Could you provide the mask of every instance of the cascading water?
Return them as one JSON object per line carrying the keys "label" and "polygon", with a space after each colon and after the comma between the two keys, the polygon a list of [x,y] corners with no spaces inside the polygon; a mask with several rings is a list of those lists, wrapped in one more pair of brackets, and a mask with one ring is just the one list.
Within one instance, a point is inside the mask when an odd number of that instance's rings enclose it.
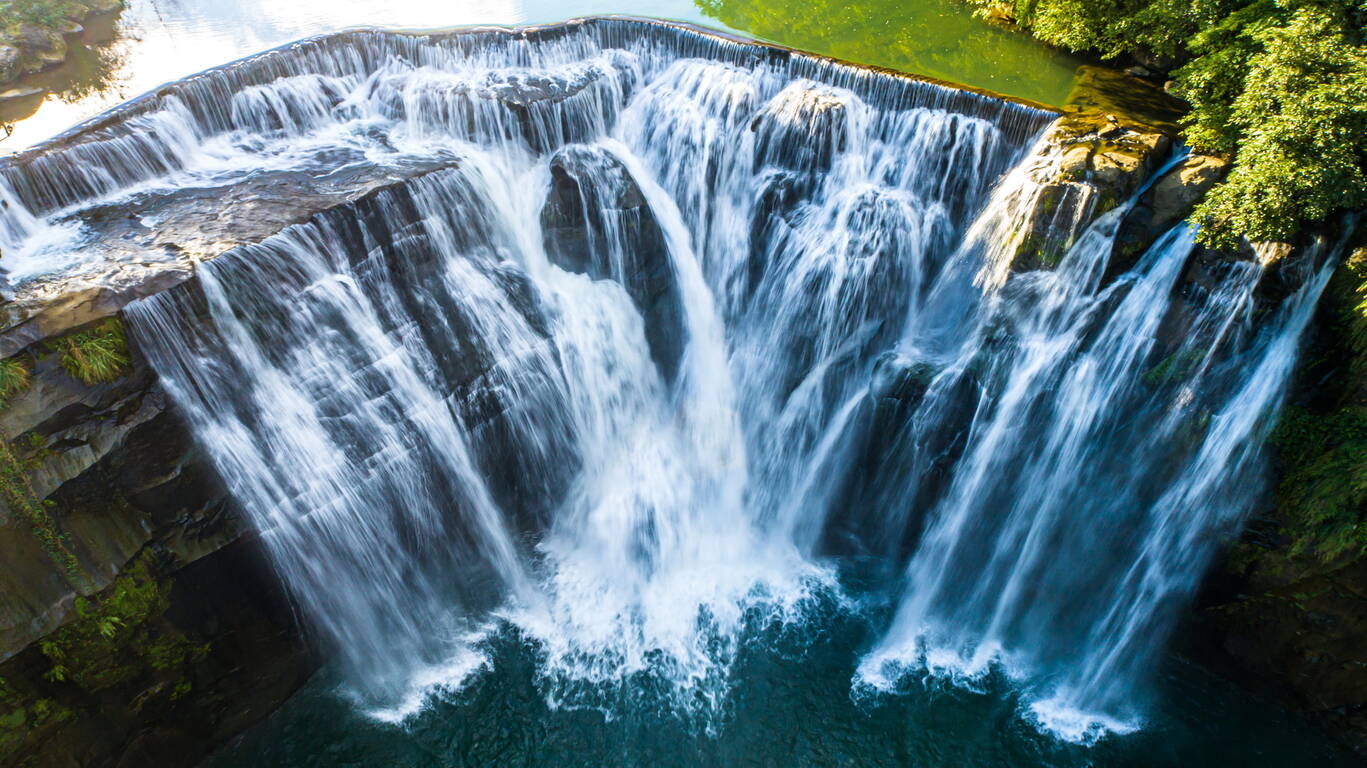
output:
{"label": "cascading water", "polygon": [[[196,280],[130,306],[125,313],[143,351],[264,540],[281,575],[345,667],[349,690],[374,713],[401,718],[481,665],[484,637],[508,626],[536,645],[545,695],[559,705],[601,707],[647,686],[686,711],[722,707],[734,658],[757,627],[804,627],[823,598],[852,613],[892,603],[891,622],[857,667],[854,691],[897,690],[909,671],[972,681],[997,668],[1019,681],[1032,720],[1070,741],[1134,729],[1143,718],[1142,686],[1179,605],[1254,498],[1261,444],[1326,272],[1254,323],[1255,263],[1224,264],[1213,288],[1180,285],[1195,246],[1184,225],[1169,232],[1118,280],[1103,280],[1124,206],[1096,220],[1053,271],[1011,274],[994,249],[1023,207],[992,187],[1018,162],[1050,116],[1013,104],[659,27],[651,36],[619,20],[539,35],[401,36],[357,32],[266,55],[135,105],[126,124],[5,171],[1,235],[11,282],[41,281],[37,258],[83,270],[103,259],[99,226],[81,218],[87,208],[294,173],[335,181],[335,208],[199,266]],[[841,580],[846,555],[877,563],[856,590]]]}

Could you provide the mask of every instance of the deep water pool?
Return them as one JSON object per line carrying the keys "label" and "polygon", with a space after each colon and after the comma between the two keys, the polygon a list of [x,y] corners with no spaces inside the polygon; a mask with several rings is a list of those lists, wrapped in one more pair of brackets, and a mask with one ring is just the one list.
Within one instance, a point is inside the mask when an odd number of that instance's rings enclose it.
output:
{"label": "deep water pool", "polygon": [[842,610],[832,600],[820,600],[800,625],[755,627],[746,635],[724,698],[680,703],[660,694],[661,687],[646,674],[619,690],[597,692],[571,704],[550,703],[565,698],[566,690],[538,675],[539,648],[510,631],[499,632],[488,642],[488,664],[471,673],[462,687],[432,696],[419,714],[395,724],[361,714],[326,670],[279,712],[207,761],[202,768],[296,768],[334,766],[354,768],[443,768],[461,766],[692,768],[786,767],[1047,768],[1280,768],[1356,766],[1359,762],[1298,716],[1232,686],[1195,665],[1175,657],[1164,661],[1157,677],[1150,722],[1139,733],[1108,737],[1091,747],[1068,744],[1040,732],[1021,716],[1013,684],[996,674],[967,685],[909,680],[894,694],[871,693],[851,684],[859,654],[877,639],[867,614]]}

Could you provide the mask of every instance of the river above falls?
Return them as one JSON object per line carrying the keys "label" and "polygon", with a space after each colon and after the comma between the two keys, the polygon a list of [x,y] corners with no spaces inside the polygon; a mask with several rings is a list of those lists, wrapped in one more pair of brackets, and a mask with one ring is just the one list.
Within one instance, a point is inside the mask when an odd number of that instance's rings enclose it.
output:
{"label": "river above falls", "polygon": [[684,21],[723,29],[864,64],[876,65],[965,84],[1052,105],[1063,104],[1079,62],[1075,57],[1045,47],[1027,37],[974,19],[967,5],[956,0],[917,0],[911,4],[888,0],[852,5],[776,0],[478,0],[457,3],[405,0],[377,3],[366,0],[301,0],[285,3],[254,0],[129,0],[119,15],[91,17],[82,36],[71,39],[71,54],[64,64],[0,89],[37,91],[32,95],[0,101],[0,123],[13,128],[8,138],[0,140],[0,154],[19,151],[166,82],[300,38],[353,27],[421,29],[471,25],[518,25],[547,23],[585,15],[620,13]]}

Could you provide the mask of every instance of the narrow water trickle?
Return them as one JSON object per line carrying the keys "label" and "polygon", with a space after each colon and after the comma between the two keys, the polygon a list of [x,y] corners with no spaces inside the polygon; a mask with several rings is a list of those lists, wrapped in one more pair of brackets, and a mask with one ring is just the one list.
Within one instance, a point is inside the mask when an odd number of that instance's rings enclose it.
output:
{"label": "narrow water trickle", "polygon": [[[1256,263],[1224,263],[1208,286],[1184,283],[1195,245],[1185,224],[1170,230],[1120,278],[1103,280],[1124,205],[1090,224],[1054,271],[1012,273],[997,251],[1023,209],[1012,173],[1051,116],[1016,104],[662,28],[647,35],[619,20],[535,38],[507,35],[432,37],[356,33],[314,41],[191,82],[139,107],[134,123],[3,172],[0,235],[11,283],[46,280],[29,255],[65,253],[71,274],[104,268],[104,223],[82,211],[233,186],[300,182],[331,207],[274,235],[200,264],[192,281],[127,307],[136,341],[267,546],[276,569],[338,660],[348,693],[376,717],[403,719],[489,662],[487,637],[510,630],[535,648],[538,686],[551,706],[613,710],[653,691],[678,711],[707,718],[725,709],[737,655],[775,631],[815,632],[835,612],[872,622],[878,639],[858,657],[850,695],[892,695],[926,673],[970,685],[996,671],[1016,682],[1028,720],[1065,740],[1087,742],[1142,726],[1149,673],[1183,601],[1258,493],[1259,450],[1326,272],[1310,273],[1289,300],[1255,313]],[[873,573],[852,584],[841,569],[854,560]]]}

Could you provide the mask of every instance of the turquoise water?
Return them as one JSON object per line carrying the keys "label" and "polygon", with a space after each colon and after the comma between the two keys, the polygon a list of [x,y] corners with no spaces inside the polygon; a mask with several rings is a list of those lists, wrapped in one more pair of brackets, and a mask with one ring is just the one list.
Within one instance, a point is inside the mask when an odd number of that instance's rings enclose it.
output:
{"label": "turquoise water", "polygon": [[73,54],[65,65],[18,82],[17,88],[35,90],[34,95],[0,102],[0,123],[11,127],[9,138],[0,138],[0,153],[17,151],[44,140],[123,101],[172,80],[300,38],[351,27],[429,28],[483,24],[506,25],[547,23],[585,15],[618,13],[680,20],[728,30],[861,63],[884,66],[975,86],[1055,105],[1063,103],[1079,62],[1074,57],[1043,47],[1027,37],[978,22],[959,0],[924,0],[851,4],[784,0],[493,0],[451,3],[428,0],[296,0],[286,3],[259,0],[129,0],[117,19],[93,19],[85,36],[73,40]]}
{"label": "turquoise water", "polygon": [[433,698],[420,714],[399,725],[370,720],[336,692],[326,671],[272,718],[208,761],[204,768],[347,766],[358,768],[453,768],[457,766],[612,766],[653,768],[845,766],[943,768],[1026,766],[1117,768],[1333,767],[1359,764],[1298,717],[1269,702],[1258,700],[1178,658],[1166,661],[1158,677],[1153,720],[1138,734],[1108,738],[1092,748],[1066,744],[1038,732],[1018,713],[1019,702],[1009,682],[991,678],[969,688],[938,682],[908,682],[897,695],[872,695],[849,685],[859,651],[875,640],[878,610],[847,612],[828,599],[815,606],[803,622],[786,628],[753,626],[737,660],[730,695],[720,702],[677,703],[664,700],[646,675],[625,690],[582,692],[576,705],[548,706],[547,698],[565,695],[552,681],[537,678],[537,648],[508,631],[493,637],[490,665],[474,674],[462,689]]}

